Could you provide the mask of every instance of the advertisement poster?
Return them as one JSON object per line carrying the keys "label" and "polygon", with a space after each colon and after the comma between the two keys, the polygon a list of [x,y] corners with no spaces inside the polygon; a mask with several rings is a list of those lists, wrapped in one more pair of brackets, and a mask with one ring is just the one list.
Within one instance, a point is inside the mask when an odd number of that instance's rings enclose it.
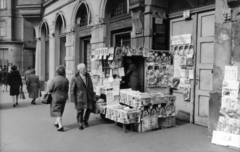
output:
{"label": "advertisement poster", "polygon": [[173,70],[169,69],[166,69],[168,68],[166,67],[171,68],[170,66],[168,67],[169,66],[153,63],[147,63],[146,66],[146,76],[147,86],[150,88],[162,87],[163,88],[168,86],[169,80],[171,73],[169,73]]}

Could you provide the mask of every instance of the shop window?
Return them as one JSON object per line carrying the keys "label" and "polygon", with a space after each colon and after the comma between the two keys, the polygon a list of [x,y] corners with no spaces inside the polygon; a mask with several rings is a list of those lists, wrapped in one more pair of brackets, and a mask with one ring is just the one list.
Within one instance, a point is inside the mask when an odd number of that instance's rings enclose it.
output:
{"label": "shop window", "polygon": [[0,22],[0,36],[2,37],[6,36],[6,23],[4,22]]}
{"label": "shop window", "polygon": [[0,9],[6,9],[6,0],[0,0]]}
{"label": "shop window", "polygon": [[114,17],[119,16],[125,14],[127,14],[127,10],[128,8],[127,4],[127,0],[115,0],[113,6],[116,6],[112,9],[111,13],[111,17]]}

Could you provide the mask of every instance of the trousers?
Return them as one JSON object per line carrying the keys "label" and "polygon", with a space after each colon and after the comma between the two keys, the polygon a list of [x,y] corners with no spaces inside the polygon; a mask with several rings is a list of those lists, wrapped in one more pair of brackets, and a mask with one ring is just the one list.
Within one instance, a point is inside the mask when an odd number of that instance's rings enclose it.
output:
{"label": "trousers", "polygon": [[91,110],[89,109],[84,110],[86,109],[80,109],[82,110],[78,110],[77,113],[77,122],[81,125],[83,125],[84,120],[86,122],[88,122],[89,116],[90,118]]}

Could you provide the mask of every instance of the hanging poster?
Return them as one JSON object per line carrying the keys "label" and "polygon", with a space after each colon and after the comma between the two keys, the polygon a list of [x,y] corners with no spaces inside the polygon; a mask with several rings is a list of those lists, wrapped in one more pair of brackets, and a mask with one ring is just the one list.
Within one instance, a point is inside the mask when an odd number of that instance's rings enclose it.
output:
{"label": "hanging poster", "polygon": [[113,60],[114,56],[114,47],[109,48],[109,52],[108,50],[109,54],[108,60]]}
{"label": "hanging poster", "polygon": [[224,79],[228,80],[237,81],[238,73],[238,67],[236,66],[225,66],[225,72]]}

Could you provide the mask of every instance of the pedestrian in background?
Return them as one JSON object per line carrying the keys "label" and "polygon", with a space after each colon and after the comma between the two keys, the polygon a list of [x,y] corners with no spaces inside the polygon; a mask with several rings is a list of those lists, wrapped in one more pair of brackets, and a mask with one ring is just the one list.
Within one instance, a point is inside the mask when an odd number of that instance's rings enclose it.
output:
{"label": "pedestrian in background", "polygon": [[13,107],[18,106],[18,98],[20,91],[22,88],[22,81],[19,71],[17,70],[17,66],[13,65],[11,68],[11,71],[9,75],[8,76],[7,83],[9,84],[10,88],[10,94],[12,97],[13,103]]}
{"label": "pedestrian in background", "polygon": [[[85,64],[82,63],[77,66],[78,71],[75,76],[72,77],[70,88],[71,101],[75,103],[75,108],[77,111],[77,120],[80,126],[79,127],[80,131],[84,129],[83,125],[85,125],[85,127],[89,127],[88,120],[90,116],[91,110],[93,107],[94,101],[94,97],[93,86],[91,78],[89,74],[87,73]],[[84,113],[85,110],[85,115]]]}
{"label": "pedestrian in background", "polygon": [[2,85],[2,76],[3,72],[2,67],[0,67],[0,85]]}
{"label": "pedestrian in background", "polygon": [[26,83],[26,88],[27,86],[28,77],[31,73],[31,67],[28,67],[28,69],[24,74],[24,79]]}
{"label": "pedestrian in background", "polygon": [[49,87],[48,89],[51,94],[52,98],[52,101],[50,106],[51,116],[56,118],[54,125],[54,126],[58,128],[57,130],[60,131],[64,131],[64,129],[62,125],[62,117],[64,110],[67,98],[68,98],[69,82],[67,78],[65,76],[66,72],[65,71],[65,67],[61,65],[60,66],[56,68],[56,70],[57,76],[52,79],[49,85]]}
{"label": "pedestrian in background", "polygon": [[29,98],[32,98],[33,99],[31,103],[32,104],[36,104],[35,100],[37,99],[35,98],[38,98],[40,94],[40,88],[39,77],[36,75],[34,74],[36,73],[35,69],[32,69],[31,72],[32,73],[28,76],[27,81],[28,79],[27,84],[27,89],[29,93]]}
{"label": "pedestrian in background", "polygon": [[2,73],[2,83],[3,85],[2,89],[3,93],[5,88],[5,91],[7,91],[8,81],[8,74],[9,76],[8,70],[6,66],[5,65]]}

